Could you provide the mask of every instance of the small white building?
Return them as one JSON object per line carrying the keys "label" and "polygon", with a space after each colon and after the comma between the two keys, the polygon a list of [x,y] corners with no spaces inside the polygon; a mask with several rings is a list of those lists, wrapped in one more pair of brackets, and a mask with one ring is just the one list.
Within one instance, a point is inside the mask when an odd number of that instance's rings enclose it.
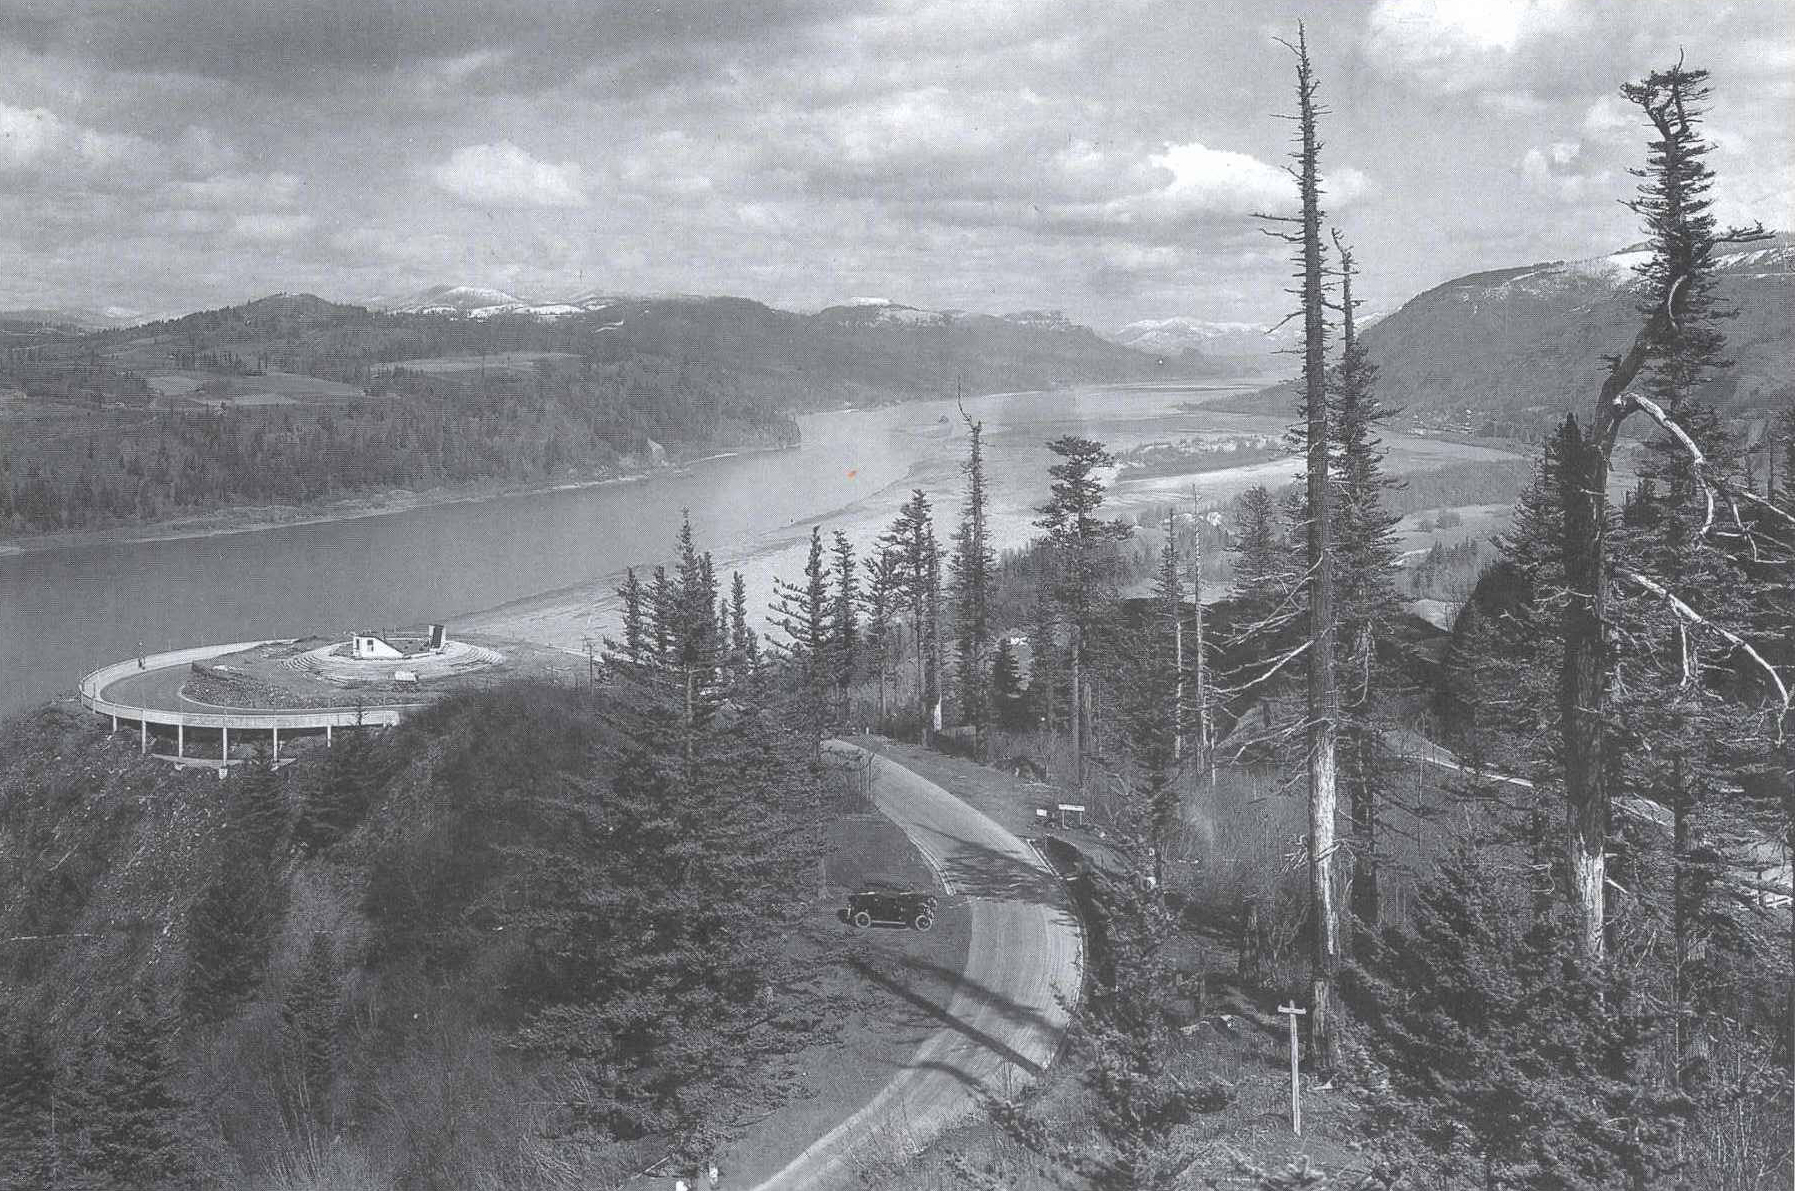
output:
{"label": "small white building", "polygon": [[353,635],[352,653],[355,658],[367,660],[389,660],[403,658],[405,654],[380,637],[370,633],[358,632]]}

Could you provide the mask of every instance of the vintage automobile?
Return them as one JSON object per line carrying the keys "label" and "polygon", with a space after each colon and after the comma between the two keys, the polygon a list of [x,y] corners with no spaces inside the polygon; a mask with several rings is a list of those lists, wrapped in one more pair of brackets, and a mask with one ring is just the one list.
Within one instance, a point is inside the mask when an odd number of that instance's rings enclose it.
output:
{"label": "vintage automobile", "polygon": [[928,931],[933,925],[937,908],[935,894],[908,890],[870,889],[850,895],[847,909],[848,921],[857,928],[866,929],[876,924],[906,926],[919,931]]}

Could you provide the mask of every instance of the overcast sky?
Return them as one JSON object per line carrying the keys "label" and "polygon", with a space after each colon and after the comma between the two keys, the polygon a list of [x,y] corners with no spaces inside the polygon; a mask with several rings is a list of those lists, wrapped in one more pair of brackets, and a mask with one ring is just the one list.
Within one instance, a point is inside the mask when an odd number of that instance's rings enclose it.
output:
{"label": "overcast sky", "polygon": [[1635,220],[1615,201],[1629,193],[1645,138],[1618,85],[1677,58],[1713,71],[1712,134],[1722,216],[1795,223],[1795,4],[1787,0],[1467,0],[680,0],[0,0],[0,306],[77,305],[165,314],[292,289],[358,301],[446,283],[485,284],[540,298],[588,289],[742,295],[797,309],[862,297],[994,312],[1052,306],[1101,327],[1180,314],[1233,322],[1276,319],[1287,266],[1248,213],[1290,205],[1292,186],[1281,173],[1294,99],[1290,54],[1275,42],[1305,17],[1322,92],[1329,216],[1358,247],[1369,305],[1388,309],[1430,285],[1471,270],[1603,252],[1636,239]]}

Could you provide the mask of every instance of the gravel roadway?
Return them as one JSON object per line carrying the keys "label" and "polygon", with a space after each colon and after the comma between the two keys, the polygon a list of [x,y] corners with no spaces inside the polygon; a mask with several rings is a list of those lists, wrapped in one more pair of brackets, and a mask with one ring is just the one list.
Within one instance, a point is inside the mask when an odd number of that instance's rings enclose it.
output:
{"label": "gravel roadway", "polygon": [[[887,1155],[893,1145],[914,1151],[975,1109],[984,1093],[1008,1097],[1041,1074],[1058,1054],[1067,1023],[1067,1010],[1057,997],[1077,998],[1081,982],[1082,938],[1060,882],[1030,845],[938,785],[885,758],[873,756],[875,805],[907,834],[934,866],[950,897],[963,897],[970,908],[971,933],[966,969],[944,1006],[907,993],[940,1022],[894,1079],[865,1106],[808,1147],[786,1167],[760,1184],[760,1191],[835,1191],[852,1183],[856,1152],[871,1144]],[[838,741],[831,747],[863,751]]]}

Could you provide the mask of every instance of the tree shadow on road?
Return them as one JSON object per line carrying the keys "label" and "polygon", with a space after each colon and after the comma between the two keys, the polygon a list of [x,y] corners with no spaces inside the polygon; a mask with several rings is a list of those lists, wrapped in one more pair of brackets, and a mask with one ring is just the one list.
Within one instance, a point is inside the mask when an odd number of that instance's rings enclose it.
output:
{"label": "tree shadow on road", "polygon": [[850,958],[849,965],[871,984],[897,998],[919,1014],[949,1028],[1036,1077],[1044,1072],[1041,1064],[1026,1057],[1002,1039],[956,1016],[950,1008],[957,996],[962,993],[995,1010],[1004,1020],[1053,1033],[1064,1028],[1040,1011],[1025,1007],[980,983],[927,960],[907,958],[901,962],[905,972],[926,977],[939,992],[924,994],[903,980],[872,967],[857,958]]}
{"label": "tree shadow on road", "polygon": [[1064,909],[1067,901],[1058,877],[1051,872],[1012,854],[1002,852],[983,844],[951,835],[943,835],[954,842],[953,852],[942,859],[942,869],[956,892],[967,896],[1018,901]]}

